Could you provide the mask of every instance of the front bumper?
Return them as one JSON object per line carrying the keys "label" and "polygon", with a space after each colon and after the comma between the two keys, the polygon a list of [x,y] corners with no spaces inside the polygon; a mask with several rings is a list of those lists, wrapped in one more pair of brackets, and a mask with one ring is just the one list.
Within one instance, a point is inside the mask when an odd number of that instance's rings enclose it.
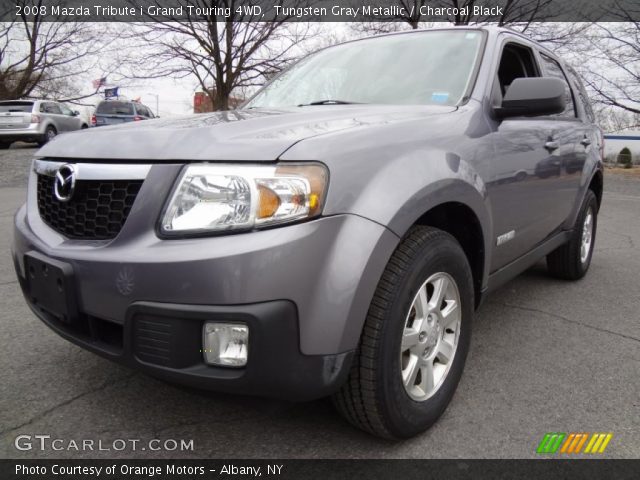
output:
{"label": "front bumper", "polygon": [[[364,218],[350,215],[337,215],[295,225],[235,235],[162,241],[148,228],[154,221],[149,209],[137,211],[136,205],[148,205],[158,196],[157,185],[148,193],[143,186],[128,219],[117,238],[109,242],[74,241],[63,238],[41,221],[33,198],[16,214],[13,252],[16,269],[28,303],[32,309],[46,324],[63,337],[102,356],[172,381],[207,389],[299,400],[318,398],[335,392],[346,378],[374,290],[398,239],[389,230]],[[72,268],[80,323],[70,326],[41,310],[31,302],[25,272],[24,257],[29,251],[68,265]],[[202,327],[205,319],[227,321],[238,318],[250,326],[249,358],[245,369],[234,369],[205,365],[201,351]],[[171,332],[170,347],[154,356],[141,347],[140,329],[153,336],[155,327]],[[158,172],[169,183],[171,179]],[[153,328],[139,327],[145,323]]]}
{"label": "front bumper", "polygon": [[[113,361],[168,381],[192,387],[231,393],[249,394],[295,401],[307,401],[327,396],[335,392],[345,382],[351,364],[352,352],[333,355],[302,355],[298,347],[298,321],[295,305],[286,300],[239,306],[205,306],[142,302],[133,303],[128,310],[125,322],[121,325],[84,314],[70,324],[64,323],[36,306],[30,299],[27,285],[22,278],[21,283],[29,307],[48,326],[62,337],[83,348]],[[232,321],[246,323],[250,332],[250,343],[247,366],[243,368],[226,368],[207,365],[202,360],[202,326],[205,321]]]}

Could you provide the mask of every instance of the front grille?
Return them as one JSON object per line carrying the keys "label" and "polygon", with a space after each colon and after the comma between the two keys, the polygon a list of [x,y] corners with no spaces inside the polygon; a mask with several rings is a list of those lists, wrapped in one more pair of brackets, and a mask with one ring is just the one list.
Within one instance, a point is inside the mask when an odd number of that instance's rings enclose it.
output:
{"label": "front grille", "polygon": [[142,180],[77,180],[75,186],[75,190],[71,199],[66,202],[61,202],[56,199],[54,193],[54,183],[55,177],[39,174],[38,179],[37,203],[40,215],[44,222],[58,232],[71,239],[100,240],[112,239],[117,236],[125,222],[143,182]]}

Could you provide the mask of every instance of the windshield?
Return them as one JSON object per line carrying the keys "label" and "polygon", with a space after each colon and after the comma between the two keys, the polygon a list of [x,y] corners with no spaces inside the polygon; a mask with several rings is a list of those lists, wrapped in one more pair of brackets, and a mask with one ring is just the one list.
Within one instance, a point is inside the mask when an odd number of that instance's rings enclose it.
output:
{"label": "windshield", "polygon": [[134,115],[133,105],[131,103],[115,101],[107,101],[99,104],[96,109],[96,114],[113,114],[130,115]]}
{"label": "windshield", "polygon": [[33,107],[33,102],[20,102],[17,101],[13,102],[0,102],[0,112],[31,112]]}
{"label": "windshield", "polygon": [[443,30],[385,36],[340,45],[323,50],[304,59],[290,68],[265,87],[244,108],[266,107],[271,108],[306,105],[321,102],[325,104],[347,103],[456,105],[464,96],[472,77],[482,44],[483,32],[470,30]]}

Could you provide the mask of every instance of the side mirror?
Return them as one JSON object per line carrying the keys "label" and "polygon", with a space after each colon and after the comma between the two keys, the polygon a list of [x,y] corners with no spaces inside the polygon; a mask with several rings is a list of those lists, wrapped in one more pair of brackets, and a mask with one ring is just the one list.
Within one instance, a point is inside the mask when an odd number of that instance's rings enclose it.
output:
{"label": "side mirror", "polygon": [[72,116],[79,116],[80,114],[80,112],[76,110],[75,110],[73,111],[72,112]]}
{"label": "side mirror", "polygon": [[516,78],[509,87],[503,99],[501,106],[495,109],[496,117],[503,118],[521,116],[535,116],[550,115],[560,113],[564,111],[566,105],[565,90],[565,85],[563,81],[557,78],[539,77],[534,77],[530,78]]}

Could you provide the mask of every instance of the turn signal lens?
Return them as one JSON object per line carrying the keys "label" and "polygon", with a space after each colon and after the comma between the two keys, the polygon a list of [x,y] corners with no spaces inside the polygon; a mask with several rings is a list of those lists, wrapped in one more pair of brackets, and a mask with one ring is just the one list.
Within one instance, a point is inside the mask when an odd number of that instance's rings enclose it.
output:
{"label": "turn signal lens", "polygon": [[259,204],[257,218],[260,219],[271,217],[277,212],[281,202],[276,192],[264,185],[258,185],[259,197]]}

